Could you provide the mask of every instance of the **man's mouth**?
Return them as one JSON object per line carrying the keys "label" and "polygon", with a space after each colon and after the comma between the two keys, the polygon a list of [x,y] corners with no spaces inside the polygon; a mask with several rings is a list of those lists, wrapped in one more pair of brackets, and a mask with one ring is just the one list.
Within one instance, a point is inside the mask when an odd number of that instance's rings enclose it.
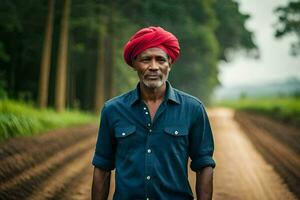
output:
{"label": "man's mouth", "polygon": [[159,79],[161,77],[158,75],[146,75],[145,78],[148,79]]}

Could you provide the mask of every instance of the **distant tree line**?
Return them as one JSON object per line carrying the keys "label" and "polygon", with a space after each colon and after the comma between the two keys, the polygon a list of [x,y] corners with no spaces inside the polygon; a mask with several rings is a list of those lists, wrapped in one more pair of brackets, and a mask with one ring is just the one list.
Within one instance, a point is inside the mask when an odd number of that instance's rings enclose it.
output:
{"label": "distant tree line", "polygon": [[137,80],[135,73],[123,61],[123,46],[132,34],[140,28],[152,25],[161,26],[175,34],[179,39],[181,47],[181,54],[170,75],[171,83],[176,87],[197,96],[204,101],[208,101],[215,87],[219,84],[218,77],[218,62],[230,60],[230,52],[243,49],[251,56],[258,52],[251,32],[244,27],[249,15],[240,13],[238,2],[231,0],[223,0],[219,1],[209,0],[176,0],[154,1],[120,0],[109,1],[99,0],[63,0],[59,1],[51,0],[0,0],[0,95],[16,99],[33,100],[41,109],[52,105],[58,111],[62,111],[66,108],[78,108],[97,112],[106,100],[136,86]]}

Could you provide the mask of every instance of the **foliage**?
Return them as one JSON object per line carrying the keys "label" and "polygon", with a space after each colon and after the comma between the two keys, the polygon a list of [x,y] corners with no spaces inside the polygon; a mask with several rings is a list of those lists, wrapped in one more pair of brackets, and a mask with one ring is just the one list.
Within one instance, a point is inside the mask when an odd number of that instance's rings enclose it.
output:
{"label": "foliage", "polygon": [[59,114],[51,109],[42,110],[38,110],[32,105],[26,104],[24,103],[6,99],[0,101],[0,140],[18,136],[25,136],[47,131],[58,128],[70,126],[75,124],[79,124],[95,122],[98,120],[96,116],[78,111],[67,111],[63,113]]}
{"label": "foliage", "polygon": [[[100,31],[111,31],[105,44],[114,50],[114,55],[109,55],[107,47],[105,58],[112,56],[114,63],[111,67],[114,78],[114,83],[105,83],[114,85],[114,96],[135,86],[137,82],[136,74],[123,62],[123,48],[130,35],[139,29],[150,25],[161,26],[175,34],[179,39],[181,47],[181,55],[178,61],[174,66],[170,75],[170,82],[176,87],[198,97],[207,102],[214,88],[219,84],[218,77],[218,65],[219,61],[226,58],[226,52],[243,49],[250,50],[256,49],[252,39],[252,33],[243,26],[250,16],[239,13],[238,4],[233,0],[216,1],[212,0],[175,0],[155,1],[119,0],[113,1],[95,0],[72,0],[70,21],[68,63],[67,103],[69,108],[79,105],[81,109],[92,110],[95,93],[95,76],[99,35]],[[15,98],[22,94],[28,94],[35,102],[38,98],[38,85],[41,56],[47,12],[47,0],[30,0],[26,1],[10,0],[2,0],[0,11],[0,73],[8,74],[4,80],[9,98]],[[60,20],[62,13],[63,1],[55,1],[55,15],[53,31],[53,40],[51,62],[51,68],[49,80],[49,106],[54,104],[55,75],[60,27]],[[109,37],[116,39],[113,44]]]}
{"label": "foliage", "polygon": [[230,101],[222,102],[218,103],[219,106],[223,106],[230,107],[235,109],[255,112],[267,115],[276,119],[291,123],[296,125],[300,125],[300,98],[285,97],[283,98],[274,98],[252,99],[243,99],[234,101]]}
{"label": "foliage", "polygon": [[296,41],[295,42],[291,44],[291,54],[294,55],[300,55],[300,0],[290,0],[287,5],[276,8],[275,12],[278,16],[278,21],[276,25],[276,29],[275,36],[279,38],[289,35],[293,35],[293,33],[296,37]]}
{"label": "foliage", "polygon": [[232,59],[229,57],[231,50],[241,49],[245,49],[249,56],[255,57],[259,56],[258,50],[255,44],[252,39],[253,39],[253,33],[247,30],[245,26],[246,21],[251,17],[247,14],[240,13],[239,8],[239,3],[235,1],[227,0],[223,0],[221,1],[217,1],[214,6],[216,13],[218,24],[216,31],[215,30],[217,39],[220,44],[220,59],[224,60],[228,60]]}

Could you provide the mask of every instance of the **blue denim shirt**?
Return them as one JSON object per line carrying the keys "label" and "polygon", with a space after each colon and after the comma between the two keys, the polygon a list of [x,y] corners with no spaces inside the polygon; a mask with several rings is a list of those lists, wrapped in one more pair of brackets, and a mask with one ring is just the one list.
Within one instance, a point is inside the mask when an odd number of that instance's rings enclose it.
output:
{"label": "blue denim shirt", "polygon": [[92,162],[94,166],[107,170],[111,170],[116,169],[115,174],[115,179],[116,187],[114,195],[114,200],[144,200],[148,199],[163,200],[186,200],[193,199],[192,192],[188,180],[187,165],[189,156],[191,159],[191,170],[196,171],[207,166],[215,167],[215,163],[212,158],[214,147],[213,137],[208,118],[202,103],[194,97],[175,89],[167,82],[165,97],[163,102],[158,109],[152,122],[147,106],[141,99],[139,87],[127,93],[106,102],[102,110],[99,132],[94,157]]}

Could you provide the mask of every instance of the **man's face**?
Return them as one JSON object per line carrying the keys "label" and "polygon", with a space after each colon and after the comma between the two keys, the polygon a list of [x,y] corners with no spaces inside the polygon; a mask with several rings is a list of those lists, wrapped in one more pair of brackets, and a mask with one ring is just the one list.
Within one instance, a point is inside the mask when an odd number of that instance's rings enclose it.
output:
{"label": "man's face", "polygon": [[144,51],[135,58],[132,63],[132,67],[137,71],[141,84],[142,83],[149,88],[155,89],[161,87],[165,82],[168,78],[169,72],[171,68],[171,60],[163,50],[159,48],[149,48]]}

